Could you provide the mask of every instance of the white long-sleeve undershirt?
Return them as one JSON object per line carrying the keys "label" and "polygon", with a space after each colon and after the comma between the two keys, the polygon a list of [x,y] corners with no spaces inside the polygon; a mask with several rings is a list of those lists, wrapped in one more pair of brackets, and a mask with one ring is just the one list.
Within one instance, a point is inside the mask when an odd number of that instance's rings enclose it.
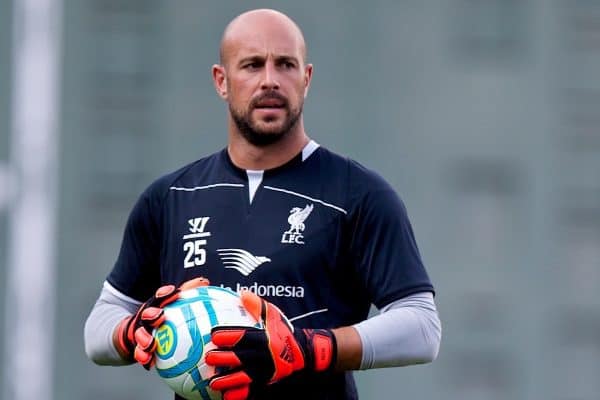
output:
{"label": "white long-sleeve undershirt", "polygon": [[112,286],[108,282],[104,282],[100,295],[96,302],[87,319],[84,328],[84,339],[85,351],[88,357],[97,364],[102,365],[124,365],[132,363],[123,359],[119,354],[116,349],[113,342],[113,333],[117,325],[126,317],[135,313],[142,303],[121,293]]}
{"label": "white long-sleeve undershirt", "polygon": [[429,292],[422,292],[405,297],[390,304],[383,308],[380,313],[353,326],[358,332],[362,342],[362,357],[360,369],[365,369],[403,366],[431,362],[437,357],[441,339],[441,325],[433,298],[433,294]]}
{"label": "white long-sleeve undershirt", "polygon": [[[380,313],[355,325],[362,342],[362,359],[360,369],[400,366],[430,362],[437,356],[441,335],[441,326],[432,294],[427,291],[411,295],[390,304],[382,309]],[[113,339],[114,329],[123,318],[134,313],[141,303],[121,293],[105,281],[99,297],[85,323],[84,332],[85,352],[90,359],[100,365],[124,365],[130,362],[121,358],[114,346]]]}

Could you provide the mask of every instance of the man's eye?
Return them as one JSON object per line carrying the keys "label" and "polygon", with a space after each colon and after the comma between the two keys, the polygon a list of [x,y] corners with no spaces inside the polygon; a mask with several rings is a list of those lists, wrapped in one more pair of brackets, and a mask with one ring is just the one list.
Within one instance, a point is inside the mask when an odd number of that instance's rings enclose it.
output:
{"label": "man's eye", "polygon": [[243,66],[244,69],[255,69],[260,67],[259,63],[255,62],[251,62],[253,63],[248,63]]}

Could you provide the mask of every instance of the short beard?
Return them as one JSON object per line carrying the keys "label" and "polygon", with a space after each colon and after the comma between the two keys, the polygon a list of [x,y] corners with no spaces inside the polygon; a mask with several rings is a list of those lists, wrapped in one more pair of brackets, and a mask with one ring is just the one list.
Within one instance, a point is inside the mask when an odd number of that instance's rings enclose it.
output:
{"label": "short beard", "polygon": [[230,114],[238,129],[244,138],[251,144],[258,147],[265,147],[277,142],[284,138],[298,123],[302,110],[302,103],[297,110],[292,110],[286,107],[287,117],[285,122],[280,130],[266,132],[262,130],[258,130],[254,124],[251,121],[250,115],[254,107],[249,107],[249,112],[245,114],[236,110],[229,106]]}

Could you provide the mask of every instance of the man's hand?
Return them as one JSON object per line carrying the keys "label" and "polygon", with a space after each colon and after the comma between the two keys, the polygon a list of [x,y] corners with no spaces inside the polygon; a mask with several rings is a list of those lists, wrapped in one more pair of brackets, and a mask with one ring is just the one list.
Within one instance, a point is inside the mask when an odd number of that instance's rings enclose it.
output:
{"label": "man's hand", "polygon": [[180,292],[185,290],[203,286],[208,286],[209,282],[206,278],[200,277],[184,282],[181,286],[167,285],[159,287],[156,291],[154,295],[140,306],[135,314],[125,318],[118,325],[113,336],[115,345],[122,357],[131,361],[136,361],[148,370],[154,365],[154,352],[156,348],[156,342],[151,333],[152,329],[161,325],[165,320],[163,307],[177,300]]}
{"label": "man's hand", "polygon": [[283,313],[274,305],[248,291],[241,293],[242,304],[255,319],[263,325],[263,329],[248,327],[215,326],[212,330],[212,341],[218,348],[207,352],[205,359],[207,364],[227,368],[226,372],[215,375],[210,381],[209,386],[214,390],[222,391],[224,400],[240,400],[247,399],[253,387],[262,386],[276,382],[300,370],[306,369],[319,372],[331,370],[335,364],[337,350],[335,337],[331,330],[321,329],[294,329]]}

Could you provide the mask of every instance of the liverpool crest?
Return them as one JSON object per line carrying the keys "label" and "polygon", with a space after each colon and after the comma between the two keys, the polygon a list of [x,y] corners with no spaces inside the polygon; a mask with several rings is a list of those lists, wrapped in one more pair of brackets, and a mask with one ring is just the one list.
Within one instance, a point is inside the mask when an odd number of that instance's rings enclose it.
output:
{"label": "liverpool crest", "polygon": [[311,204],[304,207],[305,208],[295,207],[290,210],[290,214],[288,218],[288,222],[290,225],[290,229],[284,232],[282,236],[281,243],[288,244],[304,244],[303,238],[304,238],[302,233],[305,229],[305,221],[311,213],[314,207],[313,204]]}

